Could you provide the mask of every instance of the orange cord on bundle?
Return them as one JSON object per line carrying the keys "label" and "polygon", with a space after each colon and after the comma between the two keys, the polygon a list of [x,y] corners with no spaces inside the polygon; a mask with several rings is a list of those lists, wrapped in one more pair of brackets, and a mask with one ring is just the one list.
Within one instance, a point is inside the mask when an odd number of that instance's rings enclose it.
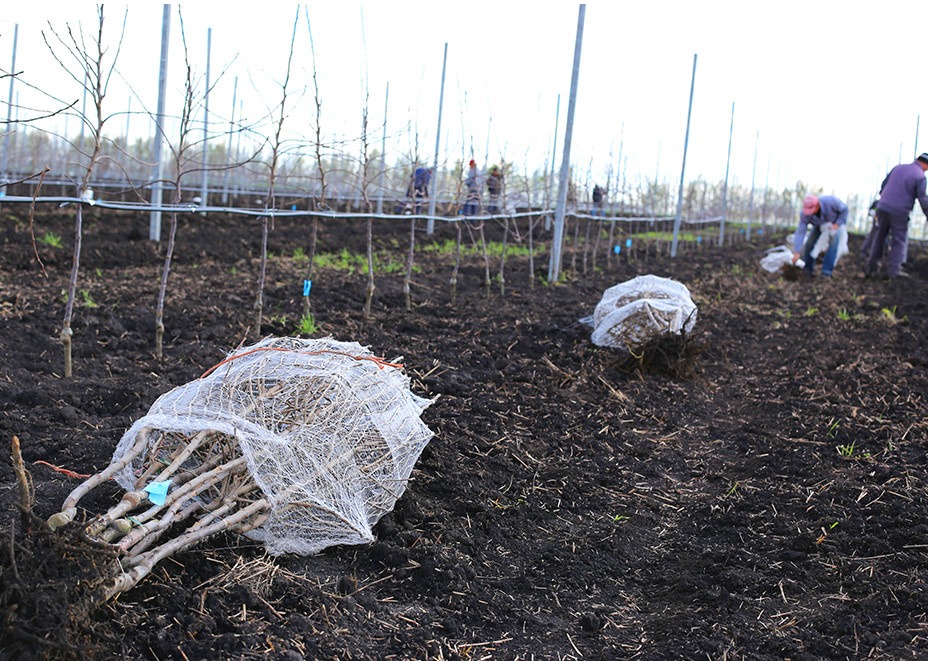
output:
{"label": "orange cord on bundle", "polygon": [[270,351],[293,352],[308,355],[313,355],[327,353],[341,355],[349,357],[355,360],[366,360],[376,363],[381,370],[385,367],[391,367],[399,369],[403,368],[403,364],[396,364],[388,362],[381,358],[376,357],[356,356],[348,353],[331,350],[303,351],[278,347],[258,347],[237,355],[231,356],[210,368],[199,377],[204,378],[221,366],[231,361],[259,351]]}
{"label": "orange cord on bundle", "polygon": [[47,466],[53,469],[54,471],[62,473],[72,478],[81,479],[85,479],[90,477],[90,475],[82,475],[68,469],[60,468],[42,460],[37,460],[32,463],[35,464],[39,464]]}

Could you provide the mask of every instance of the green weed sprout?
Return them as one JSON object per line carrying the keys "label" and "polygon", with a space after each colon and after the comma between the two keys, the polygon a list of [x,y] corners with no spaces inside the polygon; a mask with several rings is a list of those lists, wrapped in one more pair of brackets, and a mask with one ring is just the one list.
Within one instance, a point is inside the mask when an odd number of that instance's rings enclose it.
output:
{"label": "green weed sprout", "polygon": [[848,445],[840,445],[836,446],[836,450],[841,457],[851,459],[854,455],[854,449],[856,441]]}
{"label": "green weed sprout", "polygon": [[53,232],[49,231],[44,233],[38,240],[42,243],[56,248],[61,247],[62,243],[61,237]]}
{"label": "green weed sprout", "polygon": [[299,334],[303,334],[310,335],[316,332],[317,326],[313,316],[311,313],[306,313],[301,317],[296,329]]}
{"label": "green weed sprout", "polygon": [[907,321],[907,316],[905,316],[900,319],[897,315],[897,306],[893,305],[892,307],[886,308],[882,308],[881,313],[886,320],[892,325],[902,322]]}
{"label": "green weed sprout", "polygon": [[84,289],[79,291],[83,307],[92,308],[97,308],[98,304],[93,300],[88,290]]}

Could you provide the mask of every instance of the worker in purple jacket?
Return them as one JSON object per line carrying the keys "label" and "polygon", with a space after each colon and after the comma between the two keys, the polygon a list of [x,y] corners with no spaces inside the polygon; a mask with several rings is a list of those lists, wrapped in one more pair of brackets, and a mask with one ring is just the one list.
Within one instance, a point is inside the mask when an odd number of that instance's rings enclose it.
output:
{"label": "worker in purple jacket", "polygon": [[878,229],[872,245],[865,271],[867,278],[876,275],[878,264],[882,256],[887,235],[891,235],[891,242],[889,258],[887,262],[887,274],[890,279],[908,276],[902,269],[910,214],[917,198],[923,211],[928,217],[928,196],[926,192],[926,178],[925,173],[928,168],[928,153],[921,153],[913,163],[896,165],[882,182],[877,208]]}
{"label": "worker in purple jacket", "polygon": [[[837,197],[830,195],[819,196],[811,194],[805,197],[797,229],[794,235],[794,246],[793,265],[799,259],[801,250],[805,269],[809,274],[814,274],[815,257],[812,256],[812,251],[823,230],[830,228],[835,231],[842,225],[846,225],[848,214],[848,206]],[[839,237],[837,233],[830,235],[829,247],[823,256],[822,275],[830,278],[835,265],[839,244]],[[807,226],[811,226],[806,237]],[[803,249],[803,239],[806,238],[804,250]]]}

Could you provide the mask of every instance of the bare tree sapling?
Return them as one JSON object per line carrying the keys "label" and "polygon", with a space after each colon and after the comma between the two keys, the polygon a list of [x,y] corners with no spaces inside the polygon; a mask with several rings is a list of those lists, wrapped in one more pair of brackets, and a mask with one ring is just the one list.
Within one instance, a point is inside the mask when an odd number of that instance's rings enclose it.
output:
{"label": "bare tree sapling", "polygon": [[97,5],[97,30],[92,34],[85,34],[79,23],[76,31],[66,22],[64,32],[60,33],[49,24],[48,30],[42,30],[43,39],[52,56],[67,74],[91,97],[92,115],[82,112],[77,115],[80,122],[90,130],[91,144],[88,152],[83,144],[74,147],[85,160],[81,165],[82,173],[76,187],[77,197],[80,201],[76,204],[73,259],[67,292],[67,299],[60,337],[64,352],[64,377],[69,378],[73,375],[72,354],[72,330],[71,325],[78,283],[83,225],[83,205],[88,194],[90,180],[101,154],[104,125],[113,115],[103,115],[103,104],[121,47],[125,31],[127,11],[124,15],[121,29],[115,52],[110,62],[105,62],[108,49],[104,43],[104,5]]}

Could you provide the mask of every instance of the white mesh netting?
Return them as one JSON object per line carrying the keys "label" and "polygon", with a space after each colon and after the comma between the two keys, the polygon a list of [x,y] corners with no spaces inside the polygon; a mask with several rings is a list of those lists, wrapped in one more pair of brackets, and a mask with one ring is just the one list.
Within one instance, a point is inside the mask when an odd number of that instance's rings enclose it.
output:
{"label": "white mesh netting", "polygon": [[[168,464],[189,446],[197,445],[181,469],[201,473],[204,461],[219,465],[238,456],[245,458],[247,475],[214,488],[246,495],[248,478],[254,481],[256,497],[268,499],[268,518],[248,536],[262,540],[270,553],[313,554],[330,545],[365,543],[373,540],[372,526],[391,509],[404,491],[415,462],[433,434],[419,417],[431,401],[417,396],[409,390],[409,379],[395,366],[378,359],[360,344],[324,339],[275,338],[238,350],[206,376],[159,396],[149,411],[126,432],[113,455],[114,462],[127,454],[141,431],[148,439],[146,448],[115,479],[127,490],[140,489],[157,477],[151,467]],[[230,495],[202,495],[215,503]]]}
{"label": "white mesh netting", "polygon": [[642,275],[607,289],[595,309],[593,316],[580,320],[593,325],[591,340],[596,345],[634,350],[659,334],[689,332],[696,320],[696,307],[686,286],[675,280],[652,275]]}

